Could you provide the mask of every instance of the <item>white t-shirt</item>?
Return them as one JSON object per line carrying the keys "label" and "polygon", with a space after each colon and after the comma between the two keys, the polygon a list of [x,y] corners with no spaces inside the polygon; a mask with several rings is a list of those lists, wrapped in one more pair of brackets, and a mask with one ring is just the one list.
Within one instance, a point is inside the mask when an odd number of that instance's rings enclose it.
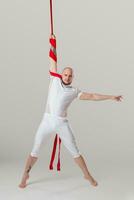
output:
{"label": "white t-shirt", "polygon": [[71,85],[67,85],[63,84],[61,78],[54,76],[50,75],[50,82],[47,101],[46,107],[46,111],[45,112],[61,117],[67,117],[67,109],[71,103],[75,98],[79,98],[82,93],[82,92],[78,87],[74,87]]}

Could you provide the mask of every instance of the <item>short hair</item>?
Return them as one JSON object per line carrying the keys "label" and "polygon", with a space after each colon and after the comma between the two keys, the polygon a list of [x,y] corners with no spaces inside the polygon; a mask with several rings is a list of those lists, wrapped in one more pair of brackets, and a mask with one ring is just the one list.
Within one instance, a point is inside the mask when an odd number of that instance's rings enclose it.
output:
{"label": "short hair", "polygon": [[68,66],[66,67],[64,67],[62,71],[62,74],[64,70],[68,69],[72,71],[73,74],[73,68],[72,68]]}

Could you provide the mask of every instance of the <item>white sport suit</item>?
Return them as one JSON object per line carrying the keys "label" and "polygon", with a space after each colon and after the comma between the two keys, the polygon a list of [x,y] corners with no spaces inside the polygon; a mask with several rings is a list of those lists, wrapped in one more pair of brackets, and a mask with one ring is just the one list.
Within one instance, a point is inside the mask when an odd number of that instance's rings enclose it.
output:
{"label": "white sport suit", "polygon": [[49,137],[53,134],[58,133],[58,134],[66,148],[67,148],[73,157],[77,157],[80,156],[80,152],[76,144],[75,138],[73,134],[73,131],[71,127],[67,118],[67,110],[72,101],[76,98],[79,98],[82,93],[80,89],[76,87],[74,87],[70,85],[66,85],[62,83],[61,75],[57,73],[51,72],[49,70],[50,74],[50,82],[47,101],[46,108],[41,122],[39,126],[35,136],[34,143],[31,153],[31,156],[38,157],[39,150],[42,143],[47,141]]}

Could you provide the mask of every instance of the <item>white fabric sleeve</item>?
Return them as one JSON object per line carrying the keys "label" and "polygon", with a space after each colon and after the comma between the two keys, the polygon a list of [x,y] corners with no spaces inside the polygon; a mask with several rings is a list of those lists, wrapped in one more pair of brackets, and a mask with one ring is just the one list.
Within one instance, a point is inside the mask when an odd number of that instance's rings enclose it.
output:
{"label": "white fabric sleeve", "polygon": [[77,97],[75,98],[79,99],[82,93],[83,93],[78,87],[77,90]]}

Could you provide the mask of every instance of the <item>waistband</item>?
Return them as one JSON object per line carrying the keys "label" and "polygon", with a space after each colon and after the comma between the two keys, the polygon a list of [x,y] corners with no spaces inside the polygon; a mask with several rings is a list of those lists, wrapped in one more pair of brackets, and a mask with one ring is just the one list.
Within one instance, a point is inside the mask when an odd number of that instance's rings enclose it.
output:
{"label": "waistband", "polygon": [[65,120],[63,119],[68,120],[68,118],[67,117],[63,117],[53,114],[45,112],[44,115],[57,118],[58,119],[60,119]]}

